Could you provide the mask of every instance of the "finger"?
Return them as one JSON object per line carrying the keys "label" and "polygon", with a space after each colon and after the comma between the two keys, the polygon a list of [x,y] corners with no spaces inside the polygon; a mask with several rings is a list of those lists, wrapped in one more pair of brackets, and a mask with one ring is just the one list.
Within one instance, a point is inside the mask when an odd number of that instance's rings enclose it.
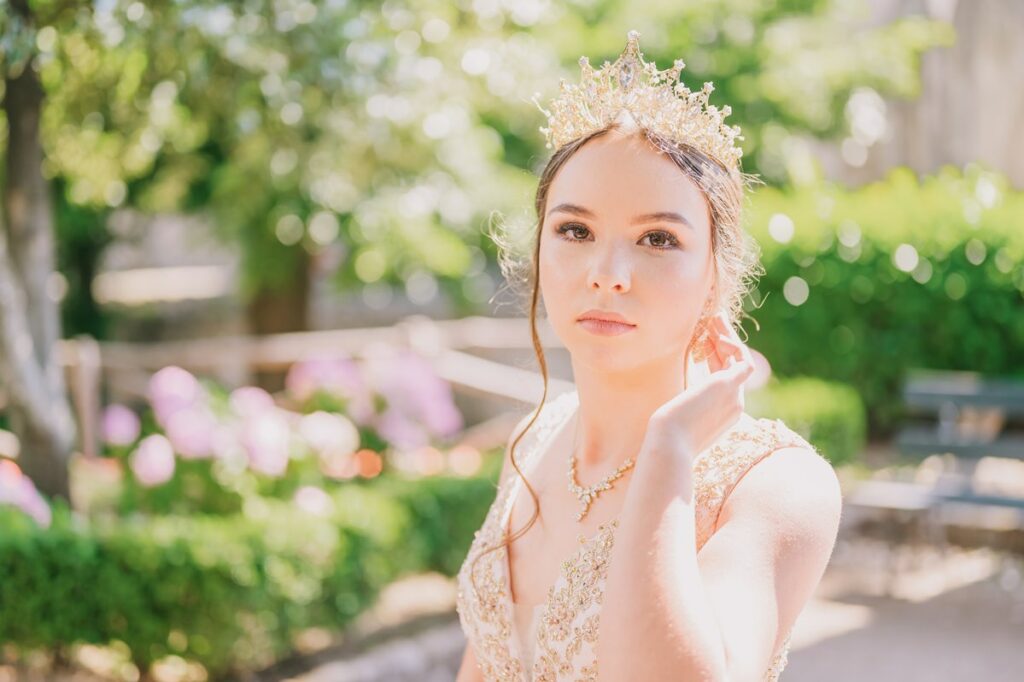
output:
{"label": "finger", "polygon": [[718,333],[713,316],[705,323],[704,332],[700,334],[701,338],[699,348],[706,362],[711,373],[717,372],[725,366],[715,345],[714,340]]}
{"label": "finger", "polygon": [[710,367],[713,372],[720,371],[729,366],[729,358],[728,354],[723,352],[721,346],[716,343],[717,336],[710,336],[708,342],[709,349],[708,354]]}
{"label": "finger", "polygon": [[730,325],[725,325],[726,330],[725,335],[721,342],[725,345],[730,346],[732,351],[737,353],[740,357],[753,362],[753,357],[751,352],[749,346],[740,339],[736,330]]}
{"label": "finger", "polygon": [[709,326],[709,343],[711,348],[711,352],[715,358],[718,370],[730,366],[729,358],[731,354],[731,349],[723,348],[720,342],[728,327],[722,314],[718,314],[713,317]]}
{"label": "finger", "polygon": [[726,367],[725,359],[715,341],[718,332],[711,330],[708,335],[705,341],[705,353],[708,360],[709,368],[711,372],[716,372]]}
{"label": "finger", "polygon": [[744,359],[744,349],[742,343],[733,337],[722,333],[715,336],[715,344],[716,352],[721,361],[723,367],[731,366],[734,362]]}
{"label": "finger", "polygon": [[751,377],[755,370],[755,366],[752,360],[742,359],[737,362],[737,367],[738,365],[736,380],[737,384],[742,385]]}
{"label": "finger", "polygon": [[753,364],[741,359],[739,360],[734,360],[726,367],[712,375],[713,379],[726,387],[729,392],[734,391],[747,380],[753,371]]}
{"label": "finger", "polygon": [[740,361],[720,373],[721,377],[721,385],[722,395],[732,397],[743,393],[745,385],[751,375],[752,371],[744,362]]}
{"label": "finger", "polygon": [[718,338],[718,346],[723,354],[727,354],[732,357],[738,359],[743,359],[752,360],[752,356],[748,347],[741,341],[737,337],[733,336],[720,335]]}
{"label": "finger", "polygon": [[720,370],[730,366],[738,360],[745,359],[752,363],[755,362],[748,346],[739,337],[737,331],[730,323],[725,313],[721,312],[715,315],[710,319],[708,327],[711,332],[708,341],[708,348],[709,366],[712,372]]}
{"label": "finger", "polygon": [[709,370],[714,373],[722,369],[722,361],[715,349],[715,345],[710,335],[706,339],[700,342],[700,346],[703,352],[703,356],[707,361]]}
{"label": "finger", "polygon": [[751,375],[755,368],[754,363],[750,360],[743,358],[736,359],[725,369],[721,373],[725,382],[733,384],[737,386],[743,384]]}

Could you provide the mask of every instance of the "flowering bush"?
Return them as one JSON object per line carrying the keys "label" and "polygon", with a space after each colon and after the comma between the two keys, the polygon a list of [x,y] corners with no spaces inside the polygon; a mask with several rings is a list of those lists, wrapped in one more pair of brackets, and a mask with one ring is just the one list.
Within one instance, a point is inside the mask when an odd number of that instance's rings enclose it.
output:
{"label": "flowering bush", "polygon": [[52,515],[49,505],[29,478],[23,474],[19,466],[13,461],[0,458],[0,506],[9,506],[19,509],[33,519],[41,526],[45,528],[50,526]]}
{"label": "flowering bush", "polygon": [[[425,462],[444,456],[431,445],[436,440],[449,438],[460,431],[464,422],[453,401],[450,386],[434,373],[426,360],[409,351],[387,349],[360,363],[346,357],[318,358],[294,364],[286,375],[285,390],[278,397],[251,385],[228,391],[177,366],[168,366],[152,375],[148,388],[148,407],[140,417],[126,405],[112,404],[103,411],[102,432],[108,455],[124,459],[128,470],[121,511],[231,513],[239,511],[248,497],[259,496],[294,499],[296,504],[317,505],[314,491],[333,482],[375,477],[385,470],[385,453],[392,467],[429,473],[444,469]],[[460,452],[451,468],[465,467],[466,453]]]}
{"label": "flowering bush", "polygon": [[[20,655],[67,650],[77,644],[113,645],[148,680],[160,660],[201,665],[210,680],[268,666],[292,651],[296,635],[311,627],[340,629],[367,607],[385,584],[407,571],[441,570],[453,576],[490,501],[501,460],[462,443],[443,452],[432,444],[461,430],[462,422],[446,384],[430,372],[428,364],[408,353],[397,352],[359,365],[347,359],[320,359],[294,365],[279,396],[249,385],[230,391],[175,366],[166,367],[152,375],[143,410],[117,404],[106,406],[101,423],[106,458],[92,461],[124,472],[120,514],[77,514],[59,500],[50,508],[12,460],[0,460],[0,640]],[[336,483],[378,477],[373,487]],[[431,477],[378,476],[389,469]]]}
{"label": "flowering bush", "polygon": [[434,438],[445,438],[459,431],[463,425],[461,416],[453,402],[450,386],[434,373],[428,361],[409,350],[385,350],[373,354],[360,365],[350,358],[323,358],[297,363],[291,367],[286,377],[286,393],[303,411],[322,410],[345,412],[358,426],[368,429],[382,442],[403,448],[411,448],[426,445]]}

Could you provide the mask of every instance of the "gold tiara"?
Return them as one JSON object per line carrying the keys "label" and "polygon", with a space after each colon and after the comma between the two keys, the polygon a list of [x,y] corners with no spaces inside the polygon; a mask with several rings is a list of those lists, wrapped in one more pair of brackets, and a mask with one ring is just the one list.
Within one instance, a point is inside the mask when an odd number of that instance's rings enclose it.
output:
{"label": "gold tiara", "polygon": [[549,126],[538,128],[547,138],[546,148],[554,149],[614,122],[625,109],[638,124],[674,141],[691,145],[718,161],[730,172],[738,172],[742,149],[733,142],[742,139],[739,126],[726,126],[722,120],[732,112],[731,107],[708,105],[708,98],[715,86],[708,80],[700,91],[692,92],[678,80],[685,63],[677,58],[671,68],[659,72],[654,62],[645,62],[639,49],[639,31],[630,30],[627,46],[614,63],[604,62],[602,68],[595,70],[585,56],[579,59],[583,77],[577,86],[560,79],[561,94],[550,103],[550,112],[537,102],[538,93],[531,99],[547,118]]}

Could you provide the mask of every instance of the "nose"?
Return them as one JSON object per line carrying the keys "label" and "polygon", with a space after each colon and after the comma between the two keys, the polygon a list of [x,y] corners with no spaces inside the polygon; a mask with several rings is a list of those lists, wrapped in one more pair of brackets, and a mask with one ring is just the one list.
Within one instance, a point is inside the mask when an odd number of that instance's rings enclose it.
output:
{"label": "nose", "polygon": [[603,289],[623,293],[629,291],[631,284],[631,265],[627,255],[620,249],[613,246],[600,250],[595,250],[595,260],[591,265],[588,277],[590,288],[597,290]]}

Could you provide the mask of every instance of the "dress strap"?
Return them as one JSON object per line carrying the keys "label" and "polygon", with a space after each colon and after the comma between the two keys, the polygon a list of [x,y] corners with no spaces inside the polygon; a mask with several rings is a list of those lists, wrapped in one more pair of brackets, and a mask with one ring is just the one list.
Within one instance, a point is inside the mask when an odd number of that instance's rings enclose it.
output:
{"label": "dress strap", "polygon": [[745,474],[762,459],[781,448],[795,446],[809,448],[817,452],[813,445],[778,419],[755,419],[745,414],[740,421],[694,461],[694,493],[697,516],[698,548],[713,534],[725,500]]}

